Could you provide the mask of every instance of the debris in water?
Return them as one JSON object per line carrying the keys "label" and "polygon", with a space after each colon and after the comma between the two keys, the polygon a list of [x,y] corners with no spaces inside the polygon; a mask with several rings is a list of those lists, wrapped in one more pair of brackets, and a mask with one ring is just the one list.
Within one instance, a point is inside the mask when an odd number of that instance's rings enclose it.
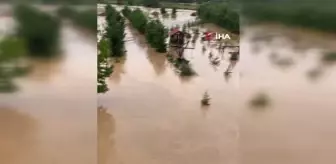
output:
{"label": "debris in water", "polygon": [[206,51],[206,48],[203,44],[202,50],[203,52]]}
{"label": "debris in water", "polygon": [[265,108],[270,105],[270,98],[264,93],[260,93],[256,95],[250,102],[250,106],[254,108]]}
{"label": "debris in water", "polygon": [[323,72],[321,68],[316,68],[314,69],[313,69],[307,72],[307,76],[312,80],[317,80],[320,76],[321,78],[321,76]]}
{"label": "debris in water", "polygon": [[209,106],[210,104],[209,100],[210,102],[210,97],[206,91],[203,96],[203,100],[202,98],[201,103],[203,106]]}

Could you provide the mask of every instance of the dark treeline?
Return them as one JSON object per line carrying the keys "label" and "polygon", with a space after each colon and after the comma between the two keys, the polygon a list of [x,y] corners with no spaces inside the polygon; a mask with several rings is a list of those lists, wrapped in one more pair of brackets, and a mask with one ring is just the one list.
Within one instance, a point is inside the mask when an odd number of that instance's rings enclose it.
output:
{"label": "dark treeline", "polygon": [[46,13],[42,12],[35,8],[29,6],[23,5],[17,5],[14,10],[14,15],[18,25],[17,28],[17,32],[18,36],[22,38],[26,44],[28,53],[32,55],[41,57],[53,55],[57,51],[58,47],[60,32],[60,20]]}
{"label": "dark treeline", "polygon": [[300,3],[296,1],[269,2],[269,0],[265,0],[261,3],[244,3],[243,10],[243,15],[251,20],[259,22],[277,22],[282,23],[288,25],[292,25],[305,27],[334,32],[336,28],[336,9],[335,11],[336,2],[322,0],[318,2],[314,1],[307,3]]}
{"label": "dark treeline", "polygon": [[156,49],[157,52],[161,52],[162,53],[166,52],[166,47],[167,47],[166,43],[166,39],[168,36],[168,31],[164,26],[159,20],[148,20],[144,13],[139,9],[138,8],[132,11],[126,6],[122,11],[125,17],[127,17],[130,21],[134,28],[136,28],[141,34],[145,34],[147,42],[148,42],[151,47]]}
{"label": "dark treeline", "polygon": [[111,56],[114,57],[121,57],[123,56],[125,52],[124,48],[125,28],[125,20],[117,10],[110,5],[105,6],[106,15],[106,19],[105,17],[106,22],[106,26],[104,38],[108,39],[111,51]]}
{"label": "dark treeline", "polygon": [[239,34],[240,29],[239,20],[239,14],[231,8],[230,7],[227,3],[204,3],[199,6],[199,7],[197,11],[200,19],[205,22],[214,23],[228,30],[233,33]]}
{"label": "dark treeline", "polygon": [[88,29],[93,32],[97,32],[97,12],[95,9],[91,9],[82,11],[77,11],[73,8],[69,6],[63,6],[58,9],[58,15],[63,18],[67,18],[71,20],[72,22],[81,27]]}

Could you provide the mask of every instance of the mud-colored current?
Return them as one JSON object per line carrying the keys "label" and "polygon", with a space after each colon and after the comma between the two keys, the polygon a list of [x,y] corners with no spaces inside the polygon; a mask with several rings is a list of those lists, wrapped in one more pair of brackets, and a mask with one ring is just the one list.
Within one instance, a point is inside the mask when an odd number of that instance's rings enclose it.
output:
{"label": "mud-colored current", "polygon": [[[91,164],[96,163],[96,143],[96,130],[96,77],[96,40],[89,37],[73,27],[67,26],[63,26],[61,33],[61,47],[63,52],[57,59],[43,60],[32,60],[29,62],[33,68],[28,74],[15,80],[19,90],[10,94],[0,94],[0,164]],[[0,22],[2,35],[13,30],[14,22],[13,18],[5,16],[0,18]]]}
{"label": "mud-colored current", "polygon": [[[105,113],[111,122],[99,131],[99,135],[103,136],[100,141],[103,146],[100,150],[102,164],[236,164],[297,164],[336,163],[336,158],[333,154],[336,150],[336,123],[335,119],[336,74],[333,66],[325,66],[320,59],[325,50],[334,50],[335,37],[280,26],[266,25],[262,26],[246,27],[240,39],[240,60],[229,76],[223,76],[229,64],[229,49],[225,50],[223,55],[198,40],[195,44],[195,49],[185,50],[185,55],[198,75],[190,78],[181,78],[175,73],[173,68],[166,59],[165,54],[159,54],[147,46],[143,37],[131,27],[127,26],[126,37],[135,39],[126,43],[126,59],[114,64],[114,71],[108,82],[110,89],[108,93],[99,96],[98,104],[105,108]],[[211,104],[208,108],[201,107],[200,101],[206,91],[210,94]],[[219,66],[214,67],[210,64],[208,55],[210,51],[221,59]],[[177,16],[176,21],[193,19],[188,12]],[[253,99],[257,99],[259,94],[265,95],[262,101],[263,106],[253,105]],[[103,24],[105,18],[99,17],[98,24]],[[167,19],[164,25],[169,26],[168,22],[176,23]],[[202,43],[206,48],[206,52],[202,53]],[[206,25],[202,28],[214,28]],[[114,143],[109,145],[104,143]]]}

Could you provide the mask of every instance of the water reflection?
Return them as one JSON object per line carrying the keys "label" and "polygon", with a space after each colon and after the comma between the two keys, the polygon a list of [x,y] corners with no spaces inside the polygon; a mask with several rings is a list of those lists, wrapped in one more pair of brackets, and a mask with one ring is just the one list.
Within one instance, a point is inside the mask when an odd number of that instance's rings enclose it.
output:
{"label": "water reflection", "polygon": [[164,73],[166,69],[167,65],[166,67],[166,57],[164,53],[159,53],[155,52],[155,50],[151,48],[147,48],[147,56],[150,64],[152,65],[155,72],[158,76]]}
{"label": "water reflection", "polygon": [[98,110],[98,160],[98,164],[117,164],[116,161],[117,161],[115,145],[114,137],[115,131],[115,121],[113,116],[107,112],[107,109],[103,107],[99,107]]}
{"label": "water reflection", "polygon": [[51,59],[36,59],[30,60],[31,68],[31,72],[30,70],[29,76],[26,77],[29,78],[29,79],[43,82],[47,82],[49,80],[55,75],[56,75],[61,72],[61,68],[62,68],[61,64],[63,60],[62,56],[57,58]]}
{"label": "water reflection", "polygon": [[122,58],[112,59],[113,67],[113,72],[109,79],[110,79],[114,82],[118,84],[121,80],[124,73],[125,75],[125,70],[124,66],[126,61],[126,57],[124,57]]}
{"label": "water reflection", "polygon": [[0,121],[1,119],[0,128],[0,163],[5,164],[11,164],[24,162],[25,160],[29,160],[29,157],[35,156],[34,155],[36,144],[37,123],[32,117],[26,114],[23,114],[13,109],[6,107],[0,106]]}

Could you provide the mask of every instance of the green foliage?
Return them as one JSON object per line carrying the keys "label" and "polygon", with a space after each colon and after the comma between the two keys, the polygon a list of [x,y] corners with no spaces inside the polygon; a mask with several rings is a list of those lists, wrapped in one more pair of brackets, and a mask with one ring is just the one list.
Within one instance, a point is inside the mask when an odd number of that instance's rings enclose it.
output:
{"label": "green foliage", "polygon": [[167,12],[165,8],[163,7],[161,7],[160,10],[161,14],[164,14],[162,15],[167,14]]}
{"label": "green foliage", "polygon": [[314,3],[300,3],[293,1],[284,1],[280,2],[274,2],[252,3],[244,6],[243,15],[247,18],[254,21],[261,22],[277,22],[289,25],[315,29],[328,31],[335,32],[336,26],[336,12],[335,7],[336,3],[331,1],[322,2]]}
{"label": "green foliage", "polygon": [[166,52],[167,51],[166,48],[167,48],[166,39],[168,36],[168,31],[164,26],[159,20],[153,20],[149,22],[146,27],[146,38],[151,47],[156,48],[156,51],[162,53]]}
{"label": "green foliage", "polygon": [[143,5],[147,7],[160,7],[160,4],[158,0],[143,0]]}
{"label": "green foliage", "polygon": [[157,52],[161,52],[162,53],[166,52],[166,47],[167,47],[166,43],[166,39],[168,36],[168,31],[164,26],[159,20],[154,20],[148,21],[147,17],[145,15],[140,9],[136,9],[132,11],[129,8],[125,7],[122,12],[129,19],[131,23],[140,33],[145,34],[147,40],[151,47],[155,48]]}
{"label": "green foliage", "polygon": [[112,57],[121,57],[123,56],[125,51],[124,48],[124,39],[126,34],[125,33],[125,20],[121,15],[116,9],[109,5],[107,5],[105,9],[106,13],[106,21],[107,25],[105,31],[106,32],[104,37],[105,37],[109,40],[111,52],[110,51]]}
{"label": "green foliage", "polygon": [[187,77],[196,75],[196,73],[193,69],[188,60],[187,60],[183,58],[176,58],[171,55],[167,55],[167,60],[174,66],[175,70],[175,71],[179,76],[183,77]]}
{"label": "green foliage", "polygon": [[51,16],[32,7],[23,5],[19,5],[14,8],[14,15],[17,22],[17,32],[18,36],[22,37],[26,43],[29,54],[35,56],[42,57],[46,57],[50,56],[54,54],[58,47],[60,31],[60,24],[59,20]]}
{"label": "green foliage", "polygon": [[135,5],[135,4],[134,0],[127,0],[127,5]]}
{"label": "green foliage", "polygon": [[75,14],[75,10],[69,6],[68,5],[64,5],[64,6],[59,7],[57,11],[57,15],[63,18],[70,18],[74,16]]}
{"label": "green foliage", "polygon": [[134,10],[129,14],[128,18],[130,21],[133,27],[137,29],[141,34],[144,34],[146,30],[146,26],[148,22],[147,18],[143,12],[138,8]]}
{"label": "green foliage", "polygon": [[172,13],[171,14],[176,16],[177,9],[176,8],[172,8]]}
{"label": "green foliage", "polygon": [[16,90],[16,87],[13,81],[13,78],[17,76],[22,75],[22,73],[26,72],[27,68],[24,68],[20,66],[19,60],[20,60],[22,56],[26,54],[24,41],[20,39],[12,36],[7,36],[1,40],[0,43],[0,92],[11,92]]}
{"label": "green foliage", "polygon": [[226,3],[205,3],[200,5],[197,11],[197,13],[202,20],[206,22],[214,23],[232,32],[233,33],[239,34],[240,29],[239,22],[239,14],[235,11]]}
{"label": "green foliage", "polygon": [[109,45],[108,40],[102,38],[98,44],[98,53],[97,68],[98,72],[97,79],[98,86],[97,87],[97,92],[100,93],[104,93],[108,91],[108,87],[106,83],[106,78],[110,76],[112,74],[113,70],[113,69],[112,65],[109,64],[108,59],[110,53],[109,50]]}
{"label": "green foliage", "polygon": [[122,10],[122,14],[126,17],[128,17],[131,12],[132,12],[128,6],[125,6]]}
{"label": "green foliage", "polygon": [[324,54],[322,58],[323,63],[330,64],[336,63],[336,52],[329,52],[325,54]]}
{"label": "green foliage", "polygon": [[57,13],[61,18],[65,18],[69,19],[77,25],[84,28],[88,29],[91,31],[96,33],[97,31],[97,11],[93,9],[81,11],[77,11],[69,6],[63,6],[58,9]]}
{"label": "green foliage", "polygon": [[91,31],[96,33],[97,31],[97,14],[96,10],[90,9],[92,10],[87,10],[79,12],[77,12],[77,13],[73,19],[73,22],[77,25],[81,27],[83,27],[89,29]]}

